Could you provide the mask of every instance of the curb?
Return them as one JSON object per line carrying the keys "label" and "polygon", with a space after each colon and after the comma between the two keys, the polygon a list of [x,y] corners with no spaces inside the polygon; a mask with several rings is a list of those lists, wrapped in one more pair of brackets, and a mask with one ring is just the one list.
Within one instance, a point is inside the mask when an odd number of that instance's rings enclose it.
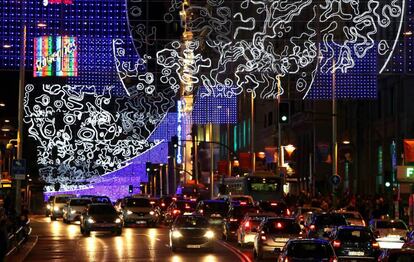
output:
{"label": "curb", "polygon": [[36,245],[38,241],[38,237],[39,236],[35,235],[31,237],[30,236],[27,242],[17,250],[13,252],[13,253],[5,258],[5,262],[17,262],[24,261],[29,254]]}

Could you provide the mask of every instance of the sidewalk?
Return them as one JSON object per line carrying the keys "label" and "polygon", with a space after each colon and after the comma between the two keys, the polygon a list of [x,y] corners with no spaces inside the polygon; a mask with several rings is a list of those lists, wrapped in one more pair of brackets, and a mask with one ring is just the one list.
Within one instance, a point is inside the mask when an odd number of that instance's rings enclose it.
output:
{"label": "sidewalk", "polygon": [[31,251],[37,243],[38,239],[38,236],[34,235],[31,235],[25,243],[20,247],[13,252],[8,256],[6,256],[5,261],[6,262],[20,262],[24,261],[27,256]]}

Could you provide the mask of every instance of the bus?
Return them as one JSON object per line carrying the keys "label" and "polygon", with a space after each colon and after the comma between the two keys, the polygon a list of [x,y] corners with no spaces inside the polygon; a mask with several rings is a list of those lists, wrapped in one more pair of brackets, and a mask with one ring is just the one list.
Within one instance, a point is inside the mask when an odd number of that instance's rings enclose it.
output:
{"label": "bus", "polygon": [[283,186],[284,181],[283,178],[277,177],[274,173],[268,172],[254,172],[256,173],[246,175],[241,177],[232,177],[224,178],[222,184],[225,188],[226,194],[231,195],[248,195],[252,196],[255,201],[268,200],[274,200],[278,201],[282,200],[284,195]]}

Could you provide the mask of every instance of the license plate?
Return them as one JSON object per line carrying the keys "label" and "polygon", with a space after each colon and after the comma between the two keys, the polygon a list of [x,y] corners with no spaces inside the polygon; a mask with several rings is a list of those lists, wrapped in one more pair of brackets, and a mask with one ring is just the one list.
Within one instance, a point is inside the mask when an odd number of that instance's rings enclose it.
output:
{"label": "license plate", "polygon": [[222,221],[220,220],[210,220],[210,223],[213,224],[221,224]]}
{"label": "license plate", "polygon": [[275,238],[275,241],[278,242],[285,242],[289,241],[289,238]]}
{"label": "license plate", "polygon": [[202,247],[199,245],[187,245],[187,248],[194,249],[198,249]]}
{"label": "license plate", "polygon": [[146,221],[136,221],[136,224],[146,224]]}
{"label": "license plate", "polygon": [[350,256],[364,256],[364,252],[356,251],[349,251],[348,254]]}
{"label": "license plate", "polygon": [[98,227],[110,227],[113,225],[108,223],[103,223],[101,224],[97,224]]}
{"label": "license plate", "polygon": [[333,230],[330,228],[324,228],[324,232],[327,233],[331,232]]}

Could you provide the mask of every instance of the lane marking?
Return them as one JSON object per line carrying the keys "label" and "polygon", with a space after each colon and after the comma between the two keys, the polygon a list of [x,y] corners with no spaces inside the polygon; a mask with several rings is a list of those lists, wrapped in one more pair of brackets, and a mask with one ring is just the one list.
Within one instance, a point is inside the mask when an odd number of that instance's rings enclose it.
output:
{"label": "lane marking", "polygon": [[219,240],[216,242],[232,252],[234,254],[242,261],[245,262],[251,262],[251,259],[245,254],[238,249],[220,240]]}

